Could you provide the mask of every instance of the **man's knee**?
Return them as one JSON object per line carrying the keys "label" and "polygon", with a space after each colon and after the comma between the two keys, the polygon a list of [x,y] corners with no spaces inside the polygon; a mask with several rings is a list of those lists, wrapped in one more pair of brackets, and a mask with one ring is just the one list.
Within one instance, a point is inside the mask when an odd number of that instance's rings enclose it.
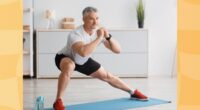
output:
{"label": "man's knee", "polygon": [[74,70],[75,68],[75,63],[73,61],[69,61],[67,67],[68,68],[71,70]]}
{"label": "man's knee", "polygon": [[75,68],[75,64],[71,59],[67,58],[65,60],[64,58],[61,62],[60,66],[61,70],[66,69],[74,69]]}
{"label": "man's knee", "polygon": [[61,69],[62,74],[65,75],[70,76],[74,69],[75,69],[75,65],[73,61],[67,60],[69,61],[64,62]]}

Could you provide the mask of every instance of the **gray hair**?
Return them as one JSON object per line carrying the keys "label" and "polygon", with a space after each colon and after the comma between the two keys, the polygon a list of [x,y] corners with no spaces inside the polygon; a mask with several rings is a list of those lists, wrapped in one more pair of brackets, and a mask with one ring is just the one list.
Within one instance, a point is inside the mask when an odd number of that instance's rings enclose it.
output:
{"label": "gray hair", "polygon": [[82,11],[82,15],[83,17],[87,15],[88,13],[93,12],[97,12],[98,10],[96,8],[92,7],[87,7]]}

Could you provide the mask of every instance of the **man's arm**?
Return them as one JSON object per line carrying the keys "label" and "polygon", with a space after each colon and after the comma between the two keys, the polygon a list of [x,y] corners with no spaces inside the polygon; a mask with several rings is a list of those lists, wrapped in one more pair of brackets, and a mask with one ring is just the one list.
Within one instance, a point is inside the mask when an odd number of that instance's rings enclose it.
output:
{"label": "man's arm", "polygon": [[[119,54],[121,52],[121,48],[119,44],[115,39],[111,38],[109,40],[105,40],[104,42],[104,46],[113,52],[117,54]],[[104,35],[107,39],[109,36],[109,34],[107,30],[104,30]]]}
{"label": "man's arm", "polygon": [[82,43],[84,42],[79,42],[75,43],[72,45],[72,49],[81,56],[84,57],[89,55],[95,50],[98,45],[102,40],[103,39],[104,31],[102,30],[98,30],[97,33],[97,38],[93,41],[87,44]]}
{"label": "man's arm", "polygon": [[119,44],[115,39],[111,38],[110,40],[105,40],[104,45],[104,46],[113,52],[117,54],[119,54],[121,52],[121,48]]}

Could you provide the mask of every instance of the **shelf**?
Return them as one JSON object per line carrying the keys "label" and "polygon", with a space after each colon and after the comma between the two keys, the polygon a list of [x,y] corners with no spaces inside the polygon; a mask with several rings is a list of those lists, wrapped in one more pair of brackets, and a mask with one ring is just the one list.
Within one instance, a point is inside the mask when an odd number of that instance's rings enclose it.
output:
{"label": "shelf", "polygon": [[23,12],[31,12],[32,10],[32,8],[26,8],[28,9],[24,9]]}
{"label": "shelf", "polygon": [[37,31],[44,32],[59,32],[72,31],[72,29],[37,29]]}
{"label": "shelf", "polygon": [[30,75],[30,72],[26,71],[23,71],[23,76],[25,76],[28,75],[26,76]]}
{"label": "shelf", "polygon": [[24,5],[23,6],[23,23],[22,21],[23,27],[22,25],[23,33],[23,64],[24,62],[23,67],[23,74],[24,76],[28,76],[32,77],[34,75],[33,72],[33,52],[34,54],[33,49],[33,31],[34,33],[33,26],[34,9],[33,5],[34,1],[35,0],[23,0]]}
{"label": "shelf", "polygon": [[23,54],[27,55],[31,53],[28,51],[23,51]]}
{"label": "shelf", "polygon": [[[135,28],[108,28],[109,31],[148,31],[148,29],[142,28],[143,29]],[[42,32],[63,32],[68,31],[72,31],[75,29],[61,29],[57,28],[59,29],[37,29],[37,31]]]}
{"label": "shelf", "polygon": [[31,31],[29,30],[23,30],[24,33],[29,33]]}

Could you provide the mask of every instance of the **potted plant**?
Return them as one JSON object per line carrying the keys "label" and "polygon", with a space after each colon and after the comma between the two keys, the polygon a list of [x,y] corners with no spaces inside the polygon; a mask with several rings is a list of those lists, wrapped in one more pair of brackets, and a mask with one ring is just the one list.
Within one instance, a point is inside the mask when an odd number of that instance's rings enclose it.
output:
{"label": "potted plant", "polygon": [[139,28],[143,28],[144,22],[144,16],[145,18],[144,14],[145,14],[144,10],[143,1],[141,0],[139,0],[138,4],[136,8],[137,14],[138,26]]}

